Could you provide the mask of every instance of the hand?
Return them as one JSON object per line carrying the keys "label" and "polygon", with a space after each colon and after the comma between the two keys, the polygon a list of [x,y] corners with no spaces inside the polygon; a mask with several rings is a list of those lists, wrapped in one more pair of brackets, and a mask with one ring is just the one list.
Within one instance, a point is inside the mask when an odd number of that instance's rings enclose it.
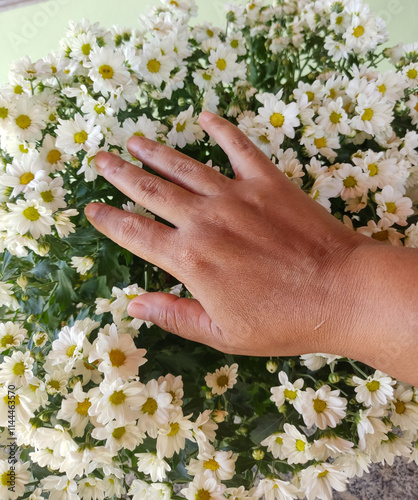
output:
{"label": "hand", "polygon": [[108,153],[99,153],[95,161],[103,176],[133,200],[173,224],[175,228],[104,205],[88,205],[86,213],[96,228],[133,253],[163,268],[184,283],[196,299],[187,299],[161,293],[146,294],[132,301],[130,315],[154,322],[164,329],[192,340],[204,343],[224,352],[252,355],[292,355],[319,350],[330,330],[329,323],[334,314],[333,305],[340,292],[335,285],[351,252],[359,245],[368,241],[348,229],[297,187],[238,129],[227,121],[209,113],[202,113],[201,126],[218,142],[228,155],[236,175],[235,181],[170,148],[144,138],[134,137],[129,140],[128,147],[131,154],[165,177],[168,181],[152,175]]}

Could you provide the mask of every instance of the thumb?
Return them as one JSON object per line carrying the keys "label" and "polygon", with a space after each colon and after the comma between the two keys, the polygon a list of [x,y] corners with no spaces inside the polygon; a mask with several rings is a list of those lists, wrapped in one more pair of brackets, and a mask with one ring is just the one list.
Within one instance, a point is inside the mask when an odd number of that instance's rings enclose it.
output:
{"label": "thumb", "polygon": [[128,306],[128,314],[133,317],[147,321],[151,321],[163,329],[177,335],[187,339],[212,346],[219,349],[222,337],[222,333],[219,327],[215,325],[200,303],[196,299],[180,298],[172,294],[160,292],[154,292],[140,295],[131,301]]}

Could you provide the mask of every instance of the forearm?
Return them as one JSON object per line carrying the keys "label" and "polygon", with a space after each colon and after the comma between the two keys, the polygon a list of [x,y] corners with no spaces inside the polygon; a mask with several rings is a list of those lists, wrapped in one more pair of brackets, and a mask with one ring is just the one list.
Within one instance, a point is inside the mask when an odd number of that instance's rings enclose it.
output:
{"label": "forearm", "polygon": [[347,280],[347,307],[345,311],[345,324],[351,325],[351,332],[341,342],[343,352],[338,353],[365,363],[407,383],[418,386],[418,251],[414,249],[376,245],[362,245],[352,253],[350,266],[352,277]]}

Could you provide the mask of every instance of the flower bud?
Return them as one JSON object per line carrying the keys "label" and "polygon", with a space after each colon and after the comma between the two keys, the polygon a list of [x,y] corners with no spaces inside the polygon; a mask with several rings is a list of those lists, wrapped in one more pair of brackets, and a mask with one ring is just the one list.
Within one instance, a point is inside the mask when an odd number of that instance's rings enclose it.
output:
{"label": "flower bud", "polygon": [[207,391],[205,394],[206,398],[207,399],[209,400],[213,398],[213,393],[211,391]]}
{"label": "flower bud", "polygon": [[47,255],[50,250],[50,245],[47,243],[43,243],[39,245],[36,251],[36,252],[38,255],[43,256]]}
{"label": "flower bud", "polygon": [[43,413],[39,415],[39,419],[43,422],[48,422],[50,419],[50,417],[48,413]]}
{"label": "flower bud", "polygon": [[325,382],[321,380],[317,380],[314,386],[315,390],[317,390],[321,388],[321,387],[325,385]]}
{"label": "flower bud", "polygon": [[25,294],[21,296],[21,300],[25,302],[29,300],[30,299],[29,295]]}
{"label": "flower bud", "polygon": [[255,449],[254,451],[253,449],[252,455],[253,459],[258,461],[263,459],[265,455],[264,451],[260,449]]}
{"label": "flower bud", "polygon": [[293,358],[289,358],[287,361],[287,363],[290,368],[294,368],[296,364],[295,360]]}
{"label": "flower bud", "polygon": [[334,372],[335,373],[330,373],[329,377],[328,378],[329,383],[335,384],[339,382],[341,379],[340,375],[339,374]]}
{"label": "flower bud", "polygon": [[24,292],[28,283],[28,281],[27,277],[22,274],[17,279],[17,283],[21,288]]}
{"label": "flower bud", "polygon": [[352,374],[345,377],[345,381],[346,385],[354,387],[358,385],[353,381],[353,379],[354,375]]}
{"label": "flower bud", "polygon": [[68,383],[68,386],[72,389],[74,389],[75,385],[79,382],[82,382],[82,378],[77,376],[78,377],[72,377]]}
{"label": "flower bud", "polygon": [[249,430],[248,427],[249,426],[243,425],[238,429],[236,430],[237,434],[245,436],[247,435]]}
{"label": "flower bud", "polygon": [[287,408],[286,404],[281,405],[278,409],[279,413],[284,414],[287,412]]}
{"label": "flower bud", "polygon": [[228,412],[221,410],[214,410],[211,415],[213,420],[217,423],[219,423],[223,422],[228,414]]}
{"label": "flower bud", "polygon": [[268,360],[266,364],[266,368],[268,372],[273,374],[274,373],[278,370],[278,363],[274,360]]}
{"label": "flower bud", "polygon": [[29,316],[26,321],[27,321],[28,324],[34,324],[37,320],[36,316],[32,314],[32,315]]}

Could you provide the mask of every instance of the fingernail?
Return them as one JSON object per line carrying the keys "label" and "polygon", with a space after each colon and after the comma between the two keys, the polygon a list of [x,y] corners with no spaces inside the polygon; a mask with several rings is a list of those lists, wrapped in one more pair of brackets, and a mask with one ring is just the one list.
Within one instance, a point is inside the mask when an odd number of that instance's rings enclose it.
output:
{"label": "fingernail", "polygon": [[149,319],[149,310],[146,304],[139,302],[135,301],[138,300],[136,299],[130,302],[127,307],[127,311],[130,316],[133,317],[140,319],[147,320]]}
{"label": "fingernail", "polygon": [[85,215],[90,219],[94,219],[100,209],[100,205],[96,203],[91,203],[87,205],[84,210]]}
{"label": "fingernail", "polygon": [[95,164],[101,172],[102,171],[107,167],[107,166],[114,158],[114,157],[111,153],[103,151],[100,151],[95,157]]}

